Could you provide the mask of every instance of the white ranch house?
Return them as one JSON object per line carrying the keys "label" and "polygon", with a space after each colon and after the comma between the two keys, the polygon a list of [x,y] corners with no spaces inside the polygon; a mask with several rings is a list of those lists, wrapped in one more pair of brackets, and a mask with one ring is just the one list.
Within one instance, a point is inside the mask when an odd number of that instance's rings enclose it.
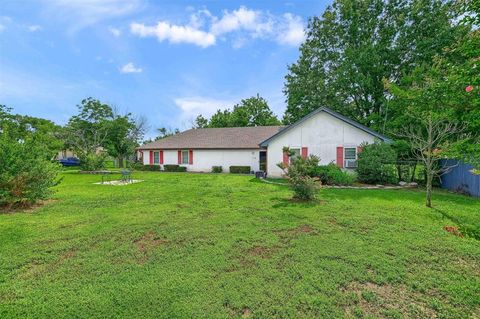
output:
{"label": "white ranch house", "polygon": [[323,107],[316,110],[290,126],[273,126],[230,128],[215,128],[193,129],[156,141],[144,145],[138,148],[138,155],[145,165],[159,165],[161,170],[165,164],[177,164],[187,167],[187,171],[200,172],[210,172],[213,166],[222,166],[224,172],[228,172],[230,166],[249,166],[252,171],[259,171],[261,166],[272,177],[280,177],[284,172],[276,165],[281,162],[288,164],[290,158],[283,151],[284,147],[288,147],[300,156],[306,157],[311,154],[319,156],[322,164],[336,163],[339,167],[346,169],[354,169],[356,165],[356,159],[362,143],[372,143],[376,140],[390,142],[388,138],[366,127],[327,108]]}

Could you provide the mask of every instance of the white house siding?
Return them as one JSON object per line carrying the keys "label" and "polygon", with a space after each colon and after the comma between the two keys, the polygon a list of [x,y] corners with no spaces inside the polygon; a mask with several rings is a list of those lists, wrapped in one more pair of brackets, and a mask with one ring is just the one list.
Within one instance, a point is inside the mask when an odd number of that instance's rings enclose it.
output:
{"label": "white house siding", "polygon": [[[224,172],[229,172],[229,166],[250,166],[253,171],[259,170],[259,149],[231,150],[199,150],[193,149],[193,164],[181,164],[181,166],[187,166],[187,171],[198,172],[209,172],[212,170],[212,166],[222,166]],[[164,164],[178,164],[178,150],[163,150]],[[145,165],[149,164],[150,157],[149,150],[143,150],[143,162]]]}
{"label": "white house siding", "polygon": [[284,172],[276,165],[283,161],[283,147],[288,146],[292,148],[308,147],[308,155],[313,154],[319,156],[323,166],[331,162],[336,162],[336,149],[338,146],[349,147],[356,147],[364,142],[373,143],[375,139],[374,136],[347,123],[325,112],[320,112],[286,132],[271,140],[268,145],[267,158],[267,171],[269,176],[278,177]]}

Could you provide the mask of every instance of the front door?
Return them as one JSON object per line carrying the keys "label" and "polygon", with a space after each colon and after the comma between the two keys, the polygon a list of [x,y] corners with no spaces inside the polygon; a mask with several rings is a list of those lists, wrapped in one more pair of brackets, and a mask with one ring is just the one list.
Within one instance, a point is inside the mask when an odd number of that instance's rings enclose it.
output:
{"label": "front door", "polygon": [[260,170],[266,172],[267,166],[267,151],[260,151],[259,154],[259,166]]}

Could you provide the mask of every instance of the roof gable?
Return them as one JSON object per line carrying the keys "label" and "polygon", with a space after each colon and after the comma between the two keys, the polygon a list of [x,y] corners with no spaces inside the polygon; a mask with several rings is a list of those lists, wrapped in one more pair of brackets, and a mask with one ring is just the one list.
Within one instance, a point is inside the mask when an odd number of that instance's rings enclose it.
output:
{"label": "roof gable", "polygon": [[391,142],[391,139],[381,134],[376,132],[365,126],[334,111],[330,109],[325,107],[321,107],[313,111],[301,119],[282,130],[270,137],[261,142],[260,145],[262,148],[268,146],[268,143],[277,137],[287,132],[293,128],[298,126],[303,123],[317,114],[321,112],[325,112],[336,118],[357,128],[385,142]]}

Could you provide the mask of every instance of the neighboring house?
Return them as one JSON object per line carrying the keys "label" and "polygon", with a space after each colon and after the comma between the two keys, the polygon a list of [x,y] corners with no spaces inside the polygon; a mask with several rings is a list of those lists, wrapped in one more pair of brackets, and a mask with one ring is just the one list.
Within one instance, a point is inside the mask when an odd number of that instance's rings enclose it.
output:
{"label": "neighboring house", "polygon": [[59,151],[55,159],[57,160],[71,158],[76,156],[73,150],[65,149],[67,150],[63,150]]}
{"label": "neighboring house", "polygon": [[319,156],[322,164],[335,163],[340,167],[353,170],[356,166],[356,160],[362,143],[373,143],[376,139],[382,141],[391,141],[386,137],[373,131],[366,127],[327,108],[319,108],[290,126],[267,126],[257,127],[193,129],[156,141],[144,145],[138,148],[138,152],[144,163],[153,165],[178,164],[187,167],[187,171],[210,172],[213,166],[222,166],[224,171],[228,172],[230,166],[249,166],[253,172],[264,168],[269,176],[278,177],[284,172],[276,165],[281,162],[288,164],[291,159],[283,152],[283,148],[287,146],[299,156],[305,157],[311,154]]}
{"label": "neighboring house", "polygon": [[[72,149],[65,149],[58,152],[56,157],[54,158],[57,160],[71,158],[76,158],[78,157]],[[99,146],[98,148],[97,146],[95,153],[98,155],[104,152],[105,151],[103,147]]]}

